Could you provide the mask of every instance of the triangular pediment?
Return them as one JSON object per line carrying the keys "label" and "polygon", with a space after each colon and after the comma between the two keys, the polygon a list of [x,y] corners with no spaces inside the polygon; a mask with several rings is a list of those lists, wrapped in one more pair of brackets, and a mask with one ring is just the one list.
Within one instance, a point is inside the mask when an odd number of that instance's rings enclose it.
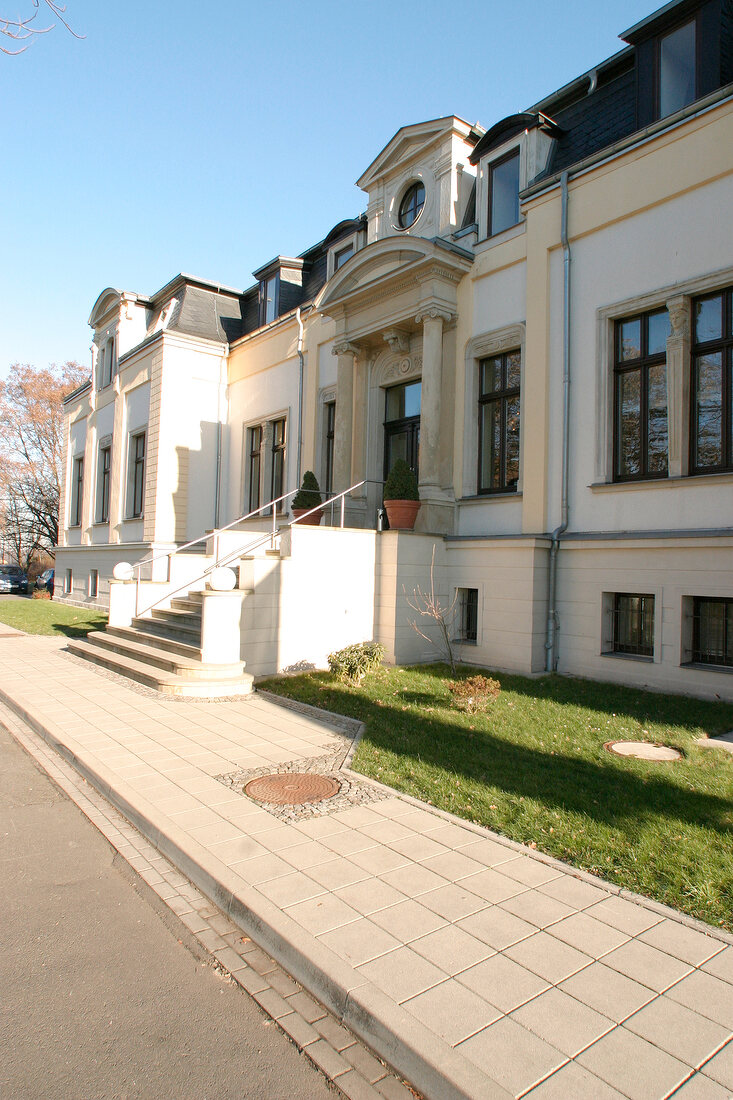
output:
{"label": "triangular pediment", "polygon": [[437,141],[454,132],[466,138],[473,129],[471,125],[455,116],[442,118],[403,127],[399,130],[357,181],[357,186],[367,191],[375,181],[404,168],[416,160]]}

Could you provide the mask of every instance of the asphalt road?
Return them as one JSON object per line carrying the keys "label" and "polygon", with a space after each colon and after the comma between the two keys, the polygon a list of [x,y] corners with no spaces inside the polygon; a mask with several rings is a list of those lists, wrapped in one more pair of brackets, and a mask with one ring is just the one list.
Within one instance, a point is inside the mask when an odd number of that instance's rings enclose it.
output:
{"label": "asphalt road", "polygon": [[336,1092],[247,995],[196,958],[175,938],[182,928],[175,917],[163,919],[134,889],[128,868],[72,802],[56,788],[2,727],[0,727],[0,1096],[5,1100],[223,1100],[236,1097],[269,1100],[334,1100]]}

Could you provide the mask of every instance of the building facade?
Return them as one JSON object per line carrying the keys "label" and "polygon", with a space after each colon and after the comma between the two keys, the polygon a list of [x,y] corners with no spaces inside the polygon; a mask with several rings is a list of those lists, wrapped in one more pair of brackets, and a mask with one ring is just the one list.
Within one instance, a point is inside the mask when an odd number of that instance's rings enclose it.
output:
{"label": "building facade", "polygon": [[[433,581],[451,613],[458,655],[469,663],[532,674],[549,670],[733,700],[733,3],[729,0],[676,0],[624,33],[621,51],[526,111],[484,128],[453,116],[401,128],[358,180],[367,197],[365,215],[338,223],[324,240],[297,258],[280,255],[254,273],[256,284],[244,292],[181,275],[150,297],[106,289],[89,317],[94,339],[92,379],[66,401],[65,469],[56,581],[63,599],[106,603],[113,566],[167,553],[292,491],[306,468],[314,470],[328,497],[347,489],[344,530],[338,526],[340,502],[317,531],[290,529],[278,538],[279,562],[257,549],[237,561],[251,596],[241,655],[253,673],[322,662],[329,648],[375,635],[395,661],[425,660],[435,655],[411,627],[410,594]],[[381,530],[382,482],[397,457],[405,457],[418,475],[421,503],[415,534]],[[262,512],[233,526],[223,542],[200,548],[212,563],[272,523]]]}

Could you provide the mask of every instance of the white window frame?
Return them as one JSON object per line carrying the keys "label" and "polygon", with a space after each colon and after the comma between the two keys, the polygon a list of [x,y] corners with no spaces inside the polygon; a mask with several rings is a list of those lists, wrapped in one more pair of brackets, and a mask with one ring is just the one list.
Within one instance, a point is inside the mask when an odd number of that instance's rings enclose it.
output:
{"label": "white window frame", "polygon": [[[68,526],[75,529],[82,527],[83,515],[83,505],[85,472],[84,468],[85,456],[84,452],[79,452],[72,457],[71,466],[71,476],[69,518]],[[81,462],[81,478],[77,478],[77,466]]]}
{"label": "white window frame", "polygon": [[[148,458],[148,442],[147,438],[148,432],[147,425],[130,430],[128,434],[127,457],[126,513],[126,520],[137,521],[144,519],[146,481]],[[136,439],[144,436],[145,444],[145,449],[143,457],[141,511],[135,515],[134,509],[135,503],[135,467],[136,463],[135,454]]]}
{"label": "white window frame", "polygon": [[336,243],[329,247],[327,257],[327,279],[331,279],[336,272],[341,269],[336,267],[336,255],[351,245],[353,249],[353,253],[349,260],[357,253],[359,247],[358,243],[359,235],[356,231],[350,236],[339,239]]}
{"label": "white window frame", "polygon": [[[95,503],[95,515],[94,520],[95,524],[107,525],[110,521],[111,488],[112,482],[112,435],[101,438],[98,442],[97,455]],[[103,493],[103,474],[102,455],[105,450],[109,450],[110,461],[107,486],[107,515],[105,519],[102,515]]]}
{"label": "white window frame", "polygon": [[[526,326],[523,321],[476,336],[467,342],[465,350],[465,388],[463,450],[462,497],[476,497],[485,501],[499,499],[511,501],[522,495],[524,462],[525,384],[525,362]],[[520,443],[519,476],[515,492],[501,492],[478,495],[479,398],[479,373],[481,360],[519,348],[521,357],[520,380]]]}

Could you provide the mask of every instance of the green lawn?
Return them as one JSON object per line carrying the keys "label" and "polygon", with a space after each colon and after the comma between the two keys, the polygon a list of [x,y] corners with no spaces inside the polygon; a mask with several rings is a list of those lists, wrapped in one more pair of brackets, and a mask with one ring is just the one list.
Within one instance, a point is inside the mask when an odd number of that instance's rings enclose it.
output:
{"label": "green lawn", "polygon": [[[714,924],[733,930],[733,755],[718,749],[698,748],[695,739],[733,729],[733,706],[645,692],[608,684],[553,676],[536,680],[500,675],[503,692],[484,715],[467,715],[450,707],[447,666],[382,669],[354,688],[320,672],[262,682],[260,687],[365,721],[366,732],[355,757],[353,768],[393,787]],[[606,741],[640,739],[677,746],[685,755],[679,762],[656,764],[612,755],[603,747]]]}
{"label": "green lawn", "polygon": [[47,635],[64,635],[68,637],[83,637],[92,630],[103,629],[107,620],[107,616],[94,609],[79,608],[60,604],[55,601],[35,599],[16,599],[0,598],[0,622],[32,634]]}

